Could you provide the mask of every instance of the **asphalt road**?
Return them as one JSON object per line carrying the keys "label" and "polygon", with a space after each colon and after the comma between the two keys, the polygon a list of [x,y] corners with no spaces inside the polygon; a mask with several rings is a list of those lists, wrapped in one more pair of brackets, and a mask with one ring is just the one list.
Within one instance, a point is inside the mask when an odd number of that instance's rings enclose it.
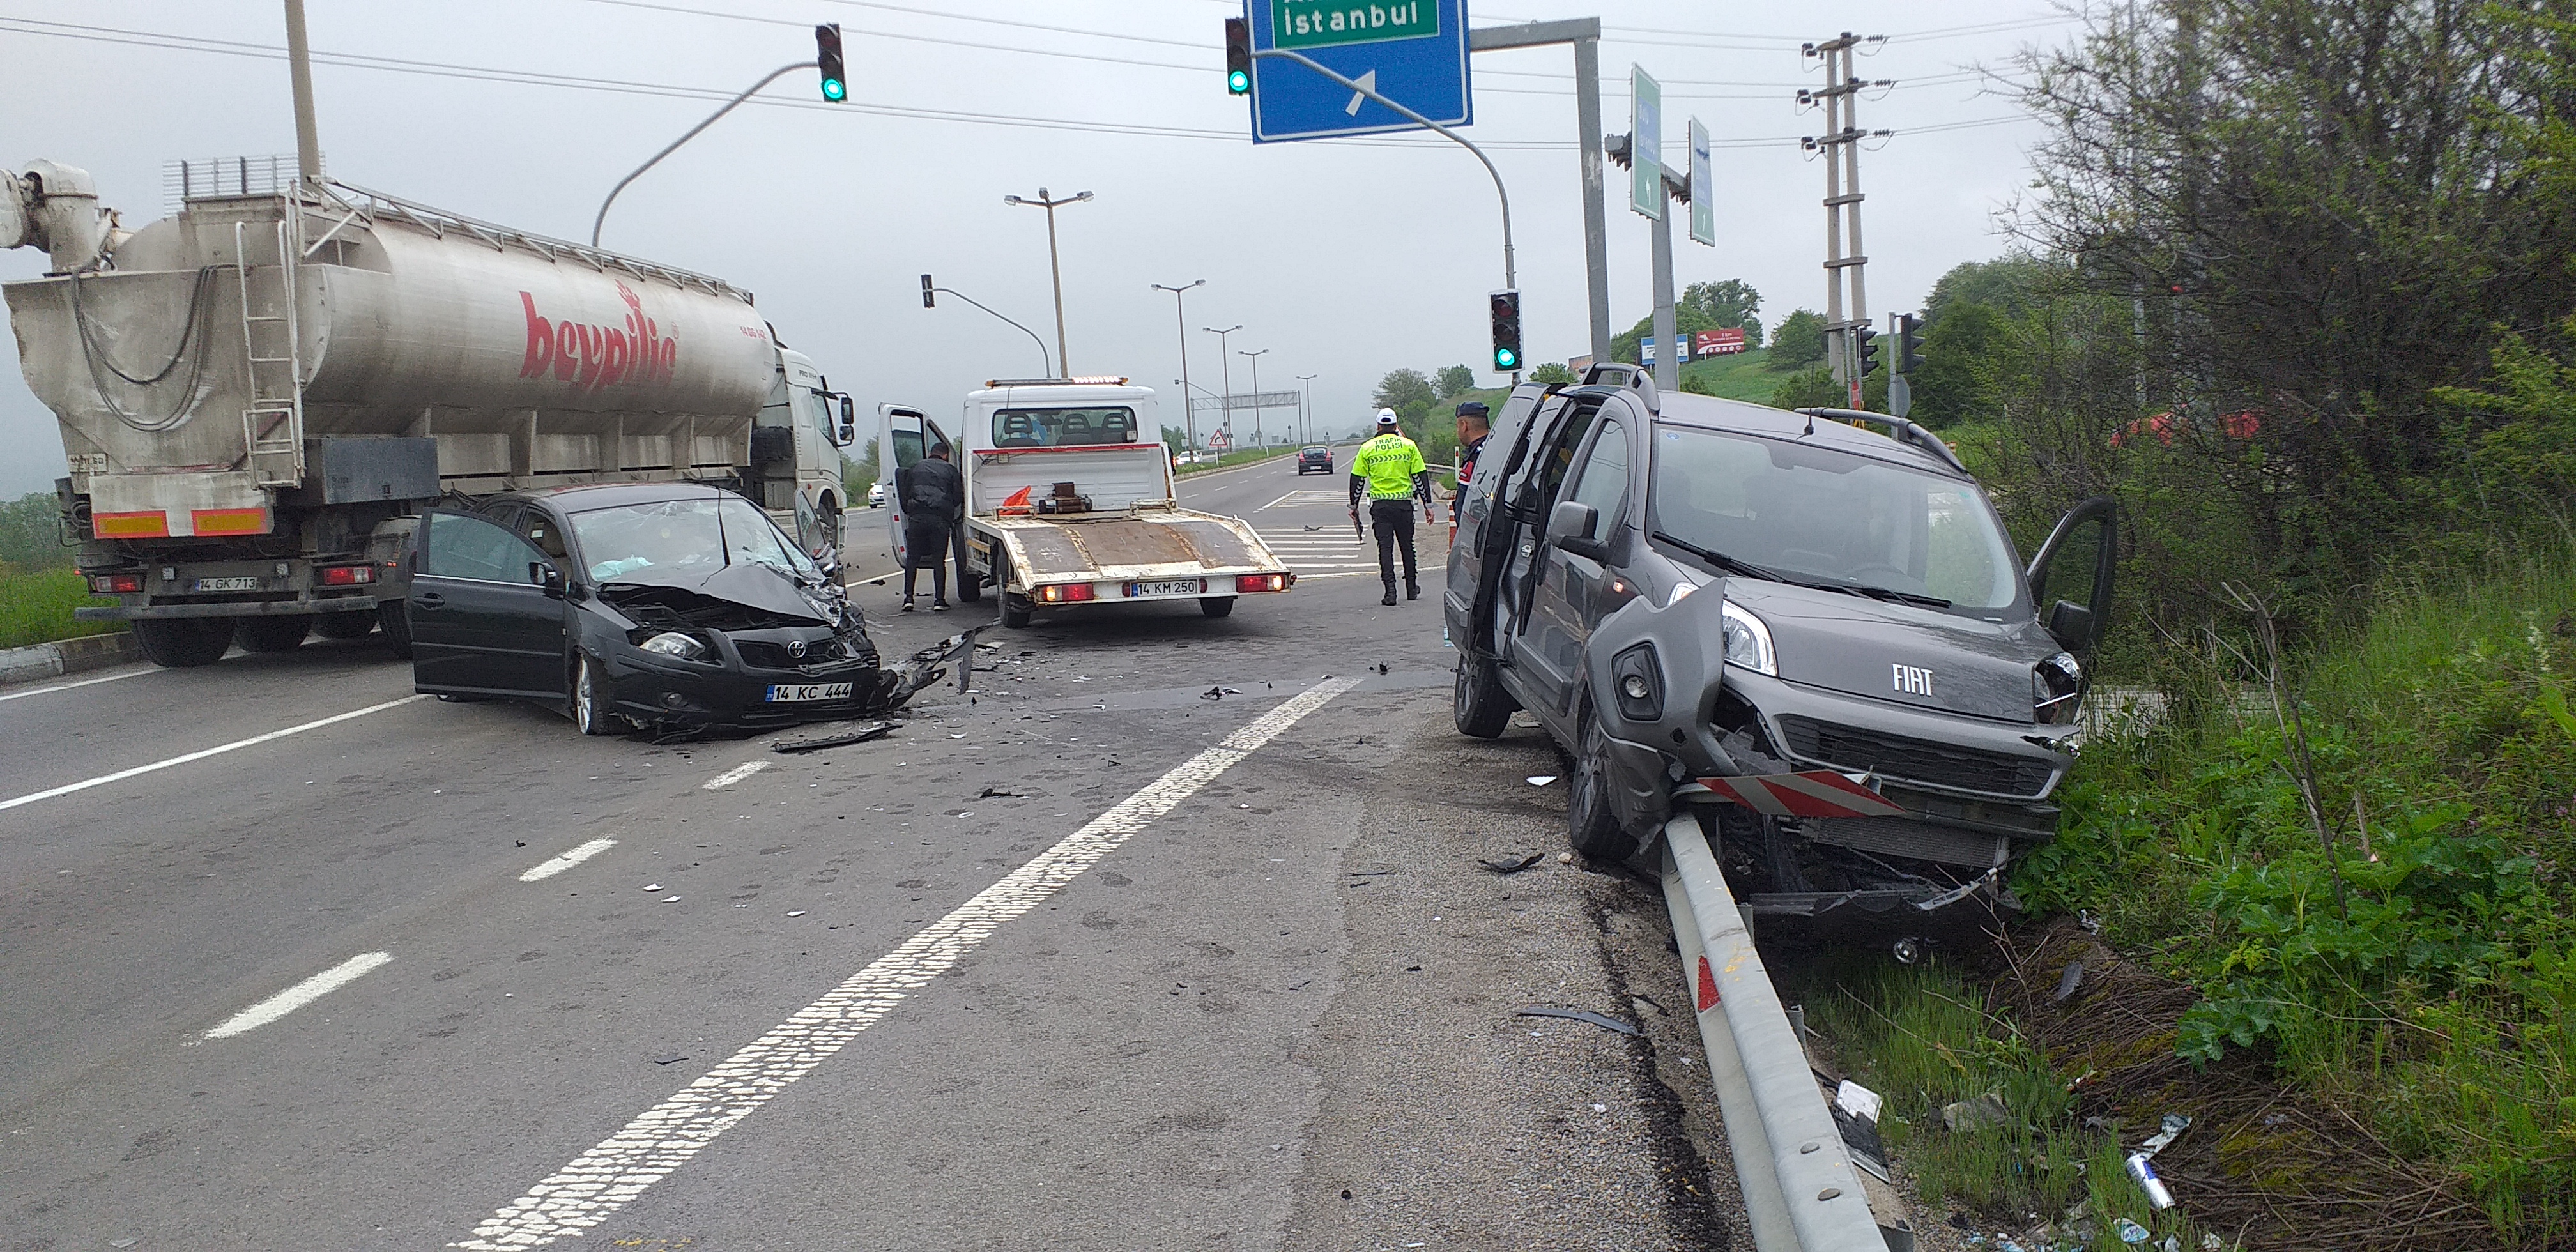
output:
{"label": "asphalt road", "polygon": [[[1303,575],[1297,588],[1209,621],[1194,607],[1103,607],[990,633],[972,697],[927,696],[891,738],[803,756],[772,753],[769,736],[678,744],[579,736],[558,713],[412,698],[409,670],[364,639],[182,671],[127,669],[0,694],[0,1249],[525,1247],[769,1248],[1700,1248],[1728,1246],[1737,1219],[1657,1075],[1693,1072],[1686,1013],[1635,1037],[1514,1011],[1536,1004],[1663,1020],[1685,997],[1662,946],[1659,897],[1625,875],[1557,860],[1564,794],[1555,755],[1530,731],[1479,744],[1448,729],[1449,662],[1434,600],[1443,526],[1424,529],[1425,600],[1380,607],[1372,551],[1350,538],[1339,477],[1298,479],[1287,461],[1184,481],[1186,503],[1251,518]],[[893,585],[854,589],[888,654],[987,619],[991,605],[896,616]],[[1506,877],[1477,862],[1532,851],[1546,858]]]}

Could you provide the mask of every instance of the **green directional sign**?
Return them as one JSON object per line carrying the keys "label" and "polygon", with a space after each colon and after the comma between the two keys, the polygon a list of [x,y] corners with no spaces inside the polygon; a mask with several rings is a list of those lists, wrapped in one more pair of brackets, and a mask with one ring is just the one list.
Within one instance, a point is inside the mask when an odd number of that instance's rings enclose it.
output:
{"label": "green directional sign", "polygon": [[1713,246],[1716,242],[1710,133],[1696,117],[1690,120],[1688,129],[1690,149],[1689,184],[1691,190],[1689,224],[1689,237],[1697,243]]}
{"label": "green directional sign", "polygon": [[1272,47],[1291,49],[1428,37],[1440,34],[1439,5],[1421,0],[1274,0],[1272,11],[1275,29]]}
{"label": "green directional sign", "polygon": [[1630,146],[1632,210],[1651,219],[1660,220],[1664,217],[1665,198],[1662,181],[1661,140],[1662,115],[1659,84],[1640,67],[1632,65],[1632,122]]}

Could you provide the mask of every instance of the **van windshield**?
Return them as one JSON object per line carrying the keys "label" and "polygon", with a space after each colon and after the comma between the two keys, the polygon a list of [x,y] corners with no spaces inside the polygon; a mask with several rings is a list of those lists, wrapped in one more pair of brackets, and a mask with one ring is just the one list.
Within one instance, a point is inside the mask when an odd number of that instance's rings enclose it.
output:
{"label": "van windshield", "polygon": [[2021,603],[2021,582],[2010,545],[1981,492],[1969,483],[1819,446],[1674,426],[1658,427],[1652,472],[1649,527],[1680,540],[1798,581],[1934,598],[1959,611],[2001,611]]}

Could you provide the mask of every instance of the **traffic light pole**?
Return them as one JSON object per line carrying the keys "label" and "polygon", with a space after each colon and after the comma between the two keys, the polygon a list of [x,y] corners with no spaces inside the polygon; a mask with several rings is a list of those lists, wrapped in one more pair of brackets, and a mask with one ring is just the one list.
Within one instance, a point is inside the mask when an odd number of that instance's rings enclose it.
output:
{"label": "traffic light pole", "polygon": [[930,275],[923,275],[925,307],[935,307],[930,298],[934,292],[952,295],[1027,334],[1041,348],[1043,377],[1058,377],[1041,337],[1028,327],[954,289],[930,285]]}
{"label": "traffic light pole", "polygon": [[619,181],[604,200],[595,217],[591,241],[593,248],[598,246],[605,215],[619,194],[636,179],[755,94],[779,78],[796,71],[820,68],[817,61],[806,61],[787,65],[773,71],[739,94]]}
{"label": "traffic light pole", "polygon": [[1464,147],[1482,163],[1493,180],[1501,207],[1503,248],[1504,290],[1517,290],[1510,212],[1507,191],[1498,170],[1481,149],[1456,132],[1381,94],[1374,87],[1346,77],[1297,52],[1279,49],[1253,49],[1254,59],[1277,58],[1295,62],[1431,131]]}
{"label": "traffic light pole", "polygon": [[1612,331],[1607,264],[1605,185],[1605,153],[1599,95],[1599,19],[1589,17],[1470,29],[1470,52],[1570,44],[1573,50],[1587,281],[1589,351],[1595,360],[1606,361],[1611,357]]}

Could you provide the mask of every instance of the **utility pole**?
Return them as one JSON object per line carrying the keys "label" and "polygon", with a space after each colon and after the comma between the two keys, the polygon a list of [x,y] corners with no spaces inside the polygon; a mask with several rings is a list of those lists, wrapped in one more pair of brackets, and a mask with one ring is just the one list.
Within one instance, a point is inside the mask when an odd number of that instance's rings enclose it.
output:
{"label": "utility pole", "polygon": [[1176,327],[1180,341],[1181,368],[1187,448],[1194,456],[1199,449],[1195,429],[1195,412],[1189,392],[1185,312],[1183,308],[1183,292],[1204,285],[1206,280],[1200,279],[1186,285],[1174,286],[1151,284],[1152,289],[1170,292],[1176,298]]}
{"label": "utility pole", "polygon": [[1072,377],[1065,341],[1065,326],[1055,209],[1062,206],[1092,200],[1093,192],[1085,190],[1067,198],[1053,199],[1046,188],[1040,186],[1037,199],[1031,200],[1014,195],[1005,195],[1005,204],[1043,208],[1047,211],[1051,272],[1054,283],[1054,298],[1059,342],[1056,357],[1058,365],[1065,377]]}
{"label": "utility pole", "polygon": [[[1805,139],[1805,148],[1822,153],[1826,176],[1824,205],[1827,215],[1825,270],[1828,276],[1826,323],[1828,355],[1836,381],[1847,384],[1849,408],[1861,409],[1864,381],[1858,359],[1859,329],[1870,325],[1863,273],[1867,259],[1862,240],[1858,159],[1859,141],[1872,133],[1860,130],[1856,115],[1857,94],[1866,87],[1893,85],[1889,80],[1866,84],[1855,75],[1854,62],[1858,45],[1882,41],[1884,36],[1863,37],[1845,31],[1832,40],[1803,46],[1804,56],[1822,59],[1826,82],[1823,90],[1798,92],[1799,104],[1822,102],[1827,120],[1823,134]],[[1844,250],[1847,223],[1850,248]],[[1849,289],[1848,308],[1845,301],[1846,282]]]}
{"label": "utility pole", "polygon": [[1268,353],[1268,349],[1241,351],[1236,354],[1248,356],[1252,361],[1254,392],[1255,435],[1255,446],[1259,447],[1262,441],[1261,427],[1262,413],[1260,397],[1261,391],[1258,379],[1258,356]]}
{"label": "utility pole", "polygon": [[302,0],[285,0],[285,21],[289,55],[292,99],[298,144],[299,177],[308,187],[318,187],[324,176],[316,123],[304,6]]}
{"label": "utility pole", "polygon": [[1310,374],[1297,377],[1301,380],[1302,393],[1300,408],[1300,444],[1308,444],[1313,442],[1311,417],[1311,380],[1319,375]]}
{"label": "utility pole", "polygon": [[1241,324],[1225,328],[1202,328],[1206,332],[1220,335],[1221,377],[1225,392],[1220,404],[1228,452],[1236,450],[1231,418],[1234,407],[1234,399],[1230,382],[1230,359],[1227,336],[1243,328]]}

